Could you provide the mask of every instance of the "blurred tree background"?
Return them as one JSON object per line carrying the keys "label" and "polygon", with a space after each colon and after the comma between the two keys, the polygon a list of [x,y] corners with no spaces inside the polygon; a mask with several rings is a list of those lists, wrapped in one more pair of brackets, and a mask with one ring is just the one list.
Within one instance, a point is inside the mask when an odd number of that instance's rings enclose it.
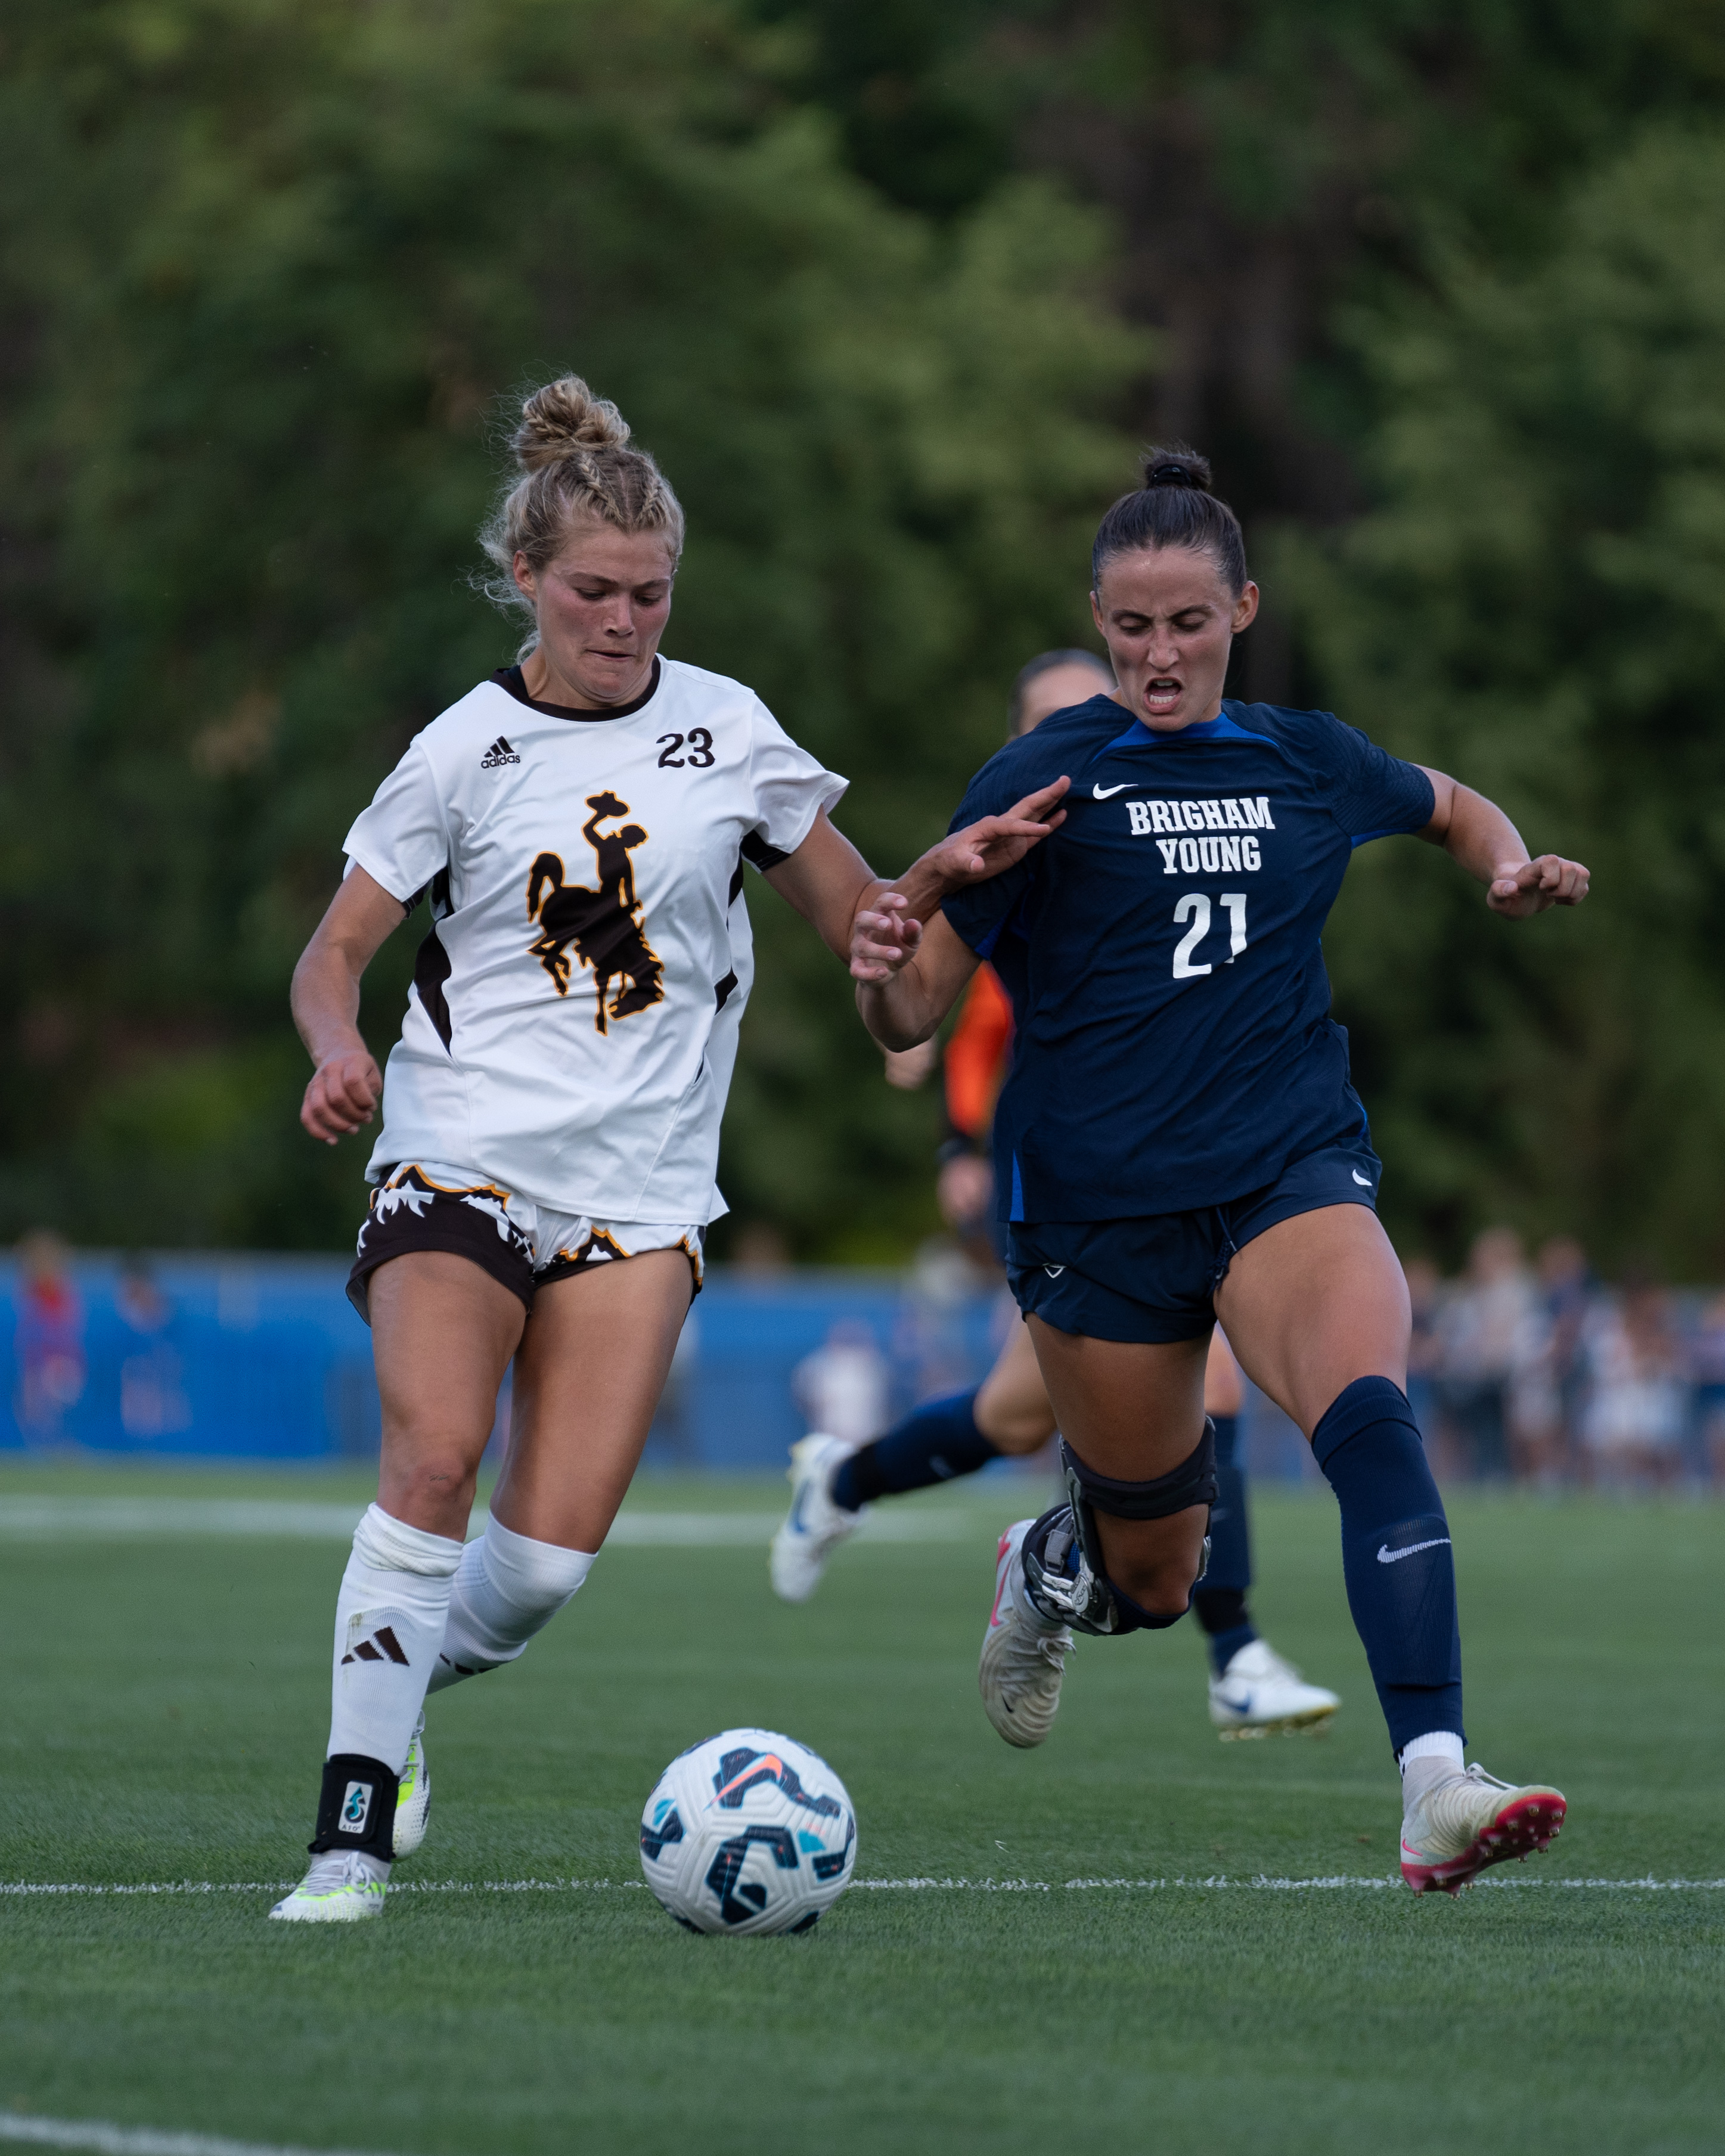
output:
{"label": "blurred tree background", "polygon": [[[1236,693],[1333,706],[1388,743],[1497,791],[1528,834],[1595,867],[1590,907],[1510,930],[1425,848],[1384,844],[1361,855],[1328,942],[1401,1244],[1446,1257],[1485,1219],[1576,1229],[1608,1264],[1638,1255],[1696,1276],[1725,1265],[1725,735],[1712,709],[1725,636],[1725,13],[1706,0],[15,0],[0,31],[0,351],[6,1024],[0,1235],[46,1221],[87,1242],[344,1246],[357,1217],[359,1148],[316,1149],[294,1120],[305,1065],[285,1014],[285,978],[338,873],[341,833],[413,732],[511,652],[511,632],[469,583],[513,391],[572,366],[617,399],[684,495],[691,535],[666,650],[744,678],[854,788],[839,820],[887,868],[927,839],[1000,733],[1013,673],[1046,644],[1083,640],[1088,532],[1152,436],[1199,442],[1245,519],[1269,604],[1237,654]],[[737,1222],[770,1222],[806,1257],[897,1257],[930,1224],[931,1099],[889,1091],[834,965],[766,890],[751,886],[762,957],[721,1167]],[[393,1034],[417,927],[374,968],[363,1015],[375,1046]]]}

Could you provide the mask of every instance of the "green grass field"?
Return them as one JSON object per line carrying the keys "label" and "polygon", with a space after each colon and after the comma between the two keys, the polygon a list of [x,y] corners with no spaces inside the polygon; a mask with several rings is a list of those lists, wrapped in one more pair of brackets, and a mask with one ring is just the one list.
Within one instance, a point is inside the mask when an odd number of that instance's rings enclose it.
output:
{"label": "green grass field", "polygon": [[[795,2150],[1027,2151],[1073,2145],[1263,2152],[1717,2151],[1725,2137],[1720,2007],[1725,1887],[1582,1884],[1723,1875],[1725,1511],[1707,1505],[1455,1501],[1472,1748],[1496,1773],[1555,1779],[1573,1806],[1558,1849],[1455,1902],[1360,1884],[1284,1889],[1252,1881],[1391,1878],[1399,1820],[1392,1763],[1345,1605],[1328,1498],[1259,1495],[1258,1618],[1276,1643],[1346,1699],[1331,1738],[1219,1744],[1207,1723],[1197,1630],[1077,1647],[1054,1739],[1025,1755],[993,1737],[974,1694],[995,1533],[1024,1487],[995,1481],[915,1502],[951,1539],[853,1544],[805,1609],[774,1603],[760,1548],[616,1548],[522,1665],[437,1699],[427,1732],[436,1800],[426,1849],[398,1873],[400,1891],[378,1924],[331,1931],[268,1926],[269,1891],[0,1897],[0,2111],[380,2153],[757,2151],[764,2135]],[[69,1505],[29,1520],[18,1501],[143,1496],[364,1502],[352,1481],[13,1470],[0,1474],[4,1881],[90,1885],[286,1881],[300,1870],[325,1730],[329,1622],[343,1551],[336,1540],[91,1533]],[[824,1753],[847,1780],[861,1822],[858,1879],[1032,1881],[1051,1892],[855,1887],[807,1938],[735,1942],[685,1935],[634,1885],[639,1809],[666,1758],[728,1724],[779,1727]],[[631,1507],[770,1512],[783,1483],[646,1484]],[[1091,1878],[1164,1883],[1070,1889]]]}

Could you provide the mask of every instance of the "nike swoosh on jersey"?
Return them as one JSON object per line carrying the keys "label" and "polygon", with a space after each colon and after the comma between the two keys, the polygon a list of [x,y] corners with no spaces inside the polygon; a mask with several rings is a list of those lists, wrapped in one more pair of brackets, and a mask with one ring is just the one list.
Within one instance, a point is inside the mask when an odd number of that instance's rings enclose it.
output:
{"label": "nike swoosh on jersey", "polygon": [[1368,1189],[1372,1187],[1371,1178],[1362,1175],[1356,1170],[1351,1172],[1356,1183]]}
{"label": "nike swoosh on jersey", "polygon": [[1430,1539],[1391,1553],[1386,1545],[1381,1545],[1376,1556],[1379,1563],[1389,1564],[1432,1548],[1449,1545],[1452,1539],[1447,1537]]}
{"label": "nike swoosh on jersey", "polygon": [[1099,783],[1093,784],[1093,797],[1098,800],[1104,800],[1123,790],[1133,782],[1127,781],[1104,789]]}

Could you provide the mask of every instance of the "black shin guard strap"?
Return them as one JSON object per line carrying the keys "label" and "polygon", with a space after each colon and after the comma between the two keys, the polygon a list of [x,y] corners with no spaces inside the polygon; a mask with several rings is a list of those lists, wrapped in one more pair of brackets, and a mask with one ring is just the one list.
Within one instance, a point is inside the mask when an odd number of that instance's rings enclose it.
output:
{"label": "black shin guard strap", "polygon": [[377,1760],[361,1755],[335,1755],[325,1761],[315,1835],[308,1850],[315,1855],[338,1849],[355,1850],[385,1861],[392,1861],[399,1777]]}
{"label": "black shin guard strap", "polygon": [[1081,1500],[1090,1510],[1120,1518],[1139,1521],[1164,1517],[1199,1505],[1213,1506],[1217,1495],[1214,1425],[1207,1417],[1200,1440],[1192,1454],[1166,1476],[1146,1481],[1125,1481],[1100,1475],[1081,1460],[1063,1437],[1060,1444],[1060,1460],[1069,1494],[1076,1510]]}
{"label": "black shin guard strap", "polygon": [[[1095,1515],[1137,1520],[1161,1518],[1215,1502],[1216,1491],[1214,1429],[1207,1419],[1200,1441],[1191,1455],[1168,1475],[1144,1482],[1127,1482],[1099,1475],[1086,1466],[1062,1439],[1060,1454],[1069,1501],[1037,1522],[1024,1538],[1023,1562],[1031,1599],[1042,1611],[1084,1631],[1111,1635],[1140,1630],[1164,1629],[1178,1621],[1184,1609],[1168,1614],[1147,1611],[1107,1577]],[[1202,1579],[1209,1553],[1206,1537],[1197,1578]]]}

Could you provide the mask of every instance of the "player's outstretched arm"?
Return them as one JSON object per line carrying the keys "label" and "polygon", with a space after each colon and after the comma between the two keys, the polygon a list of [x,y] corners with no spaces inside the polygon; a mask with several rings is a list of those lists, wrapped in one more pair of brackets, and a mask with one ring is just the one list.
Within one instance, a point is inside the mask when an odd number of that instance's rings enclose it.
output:
{"label": "player's outstretched arm", "polygon": [[1064,777],[1020,800],[1004,814],[963,828],[929,850],[896,882],[874,895],[856,912],[850,950],[850,971],[857,981],[858,1009],[873,1036],[886,1049],[902,1051],[931,1038],[976,970],[979,960],[948,924],[940,909],[946,896],[970,884],[984,881],[1013,866],[1065,819],[1059,803],[1070,784]]}
{"label": "player's outstretched arm", "polygon": [[765,871],[766,880],[814,927],[836,957],[849,958],[853,922],[860,909],[886,887],[850,840],[836,829],[822,808],[803,844],[782,861]]}
{"label": "player's outstretched arm", "polygon": [[1434,816],[1420,836],[1442,846],[1463,869],[1487,887],[1487,902],[1492,910],[1509,918],[1523,918],[1556,905],[1579,906],[1588,895],[1590,873],[1584,865],[1552,854],[1530,859],[1524,842],[1508,817],[1490,800],[1439,771],[1426,769],[1435,798]]}
{"label": "player's outstretched arm", "polygon": [[407,918],[403,904],[357,865],[344,880],[295,968],[290,1003],[296,1026],[316,1067],[303,1101],[300,1118],[305,1130],[330,1145],[372,1121],[382,1091],[382,1077],[357,1028],[361,978],[382,942]]}

